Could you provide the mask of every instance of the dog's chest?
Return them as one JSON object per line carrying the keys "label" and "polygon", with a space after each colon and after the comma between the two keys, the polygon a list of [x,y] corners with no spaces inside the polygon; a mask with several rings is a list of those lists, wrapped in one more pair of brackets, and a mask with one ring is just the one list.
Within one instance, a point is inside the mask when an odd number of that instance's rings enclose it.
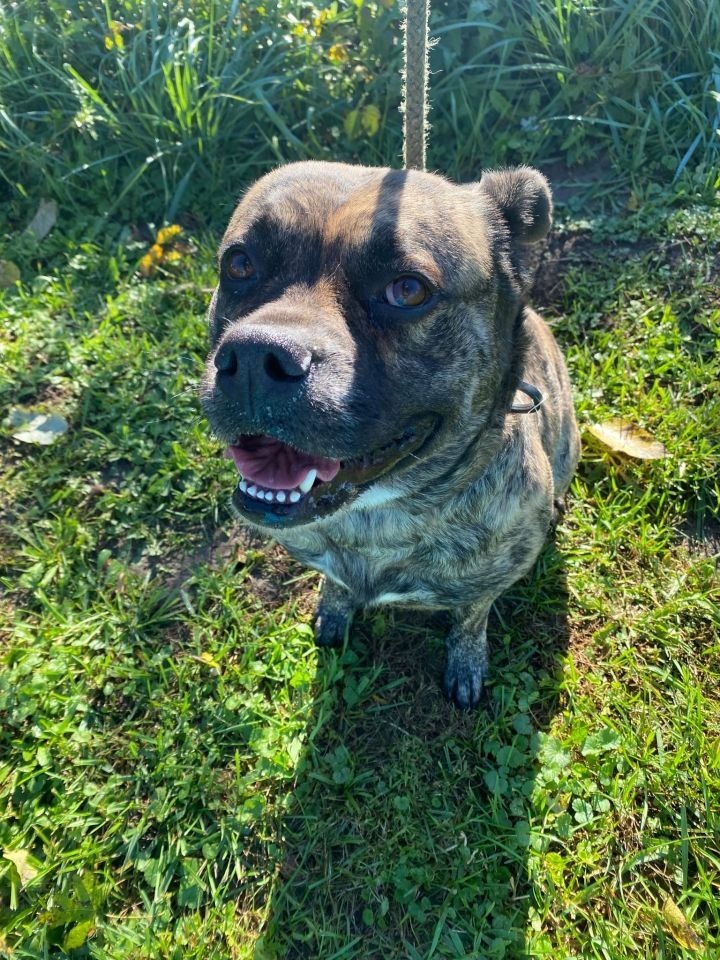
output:
{"label": "dog's chest", "polygon": [[350,511],[317,529],[297,528],[284,534],[281,543],[299,560],[325,574],[331,581],[348,590],[359,607],[388,603],[441,608],[465,603],[470,596],[483,595],[515,568],[519,576],[527,563],[529,541],[544,539],[547,526],[532,523],[528,532],[519,502],[475,502],[471,500],[458,509],[443,512],[417,511],[391,505],[381,509]]}
{"label": "dog's chest", "polygon": [[429,557],[432,549],[427,527],[402,510],[389,507],[381,510],[350,512],[319,529],[297,528],[282,535],[281,541],[291,554],[304,563],[318,570],[335,583],[349,591],[359,605],[368,606],[386,603],[406,603],[433,606],[435,593],[422,575],[423,557]]}

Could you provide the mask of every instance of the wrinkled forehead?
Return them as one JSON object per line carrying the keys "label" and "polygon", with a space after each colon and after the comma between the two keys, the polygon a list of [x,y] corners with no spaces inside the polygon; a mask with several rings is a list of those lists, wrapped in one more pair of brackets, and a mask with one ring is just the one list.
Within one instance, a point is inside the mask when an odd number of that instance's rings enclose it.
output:
{"label": "wrinkled forehead", "polygon": [[329,164],[312,164],[283,168],[257,182],[238,207],[230,223],[221,248],[240,241],[283,250],[285,254],[300,249],[306,258],[317,256],[359,269],[375,269],[379,263],[423,271],[437,284],[468,269],[490,275],[489,230],[473,195],[437,176],[414,171],[380,170]]}

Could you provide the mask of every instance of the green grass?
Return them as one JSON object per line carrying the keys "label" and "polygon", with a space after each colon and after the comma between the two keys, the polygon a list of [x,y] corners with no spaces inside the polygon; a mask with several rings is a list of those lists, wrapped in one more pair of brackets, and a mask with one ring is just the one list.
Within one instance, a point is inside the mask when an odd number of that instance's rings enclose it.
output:
{"label": "green grass", "polygon": [[[583,425],[620,416],[647,429],[669,449],[663,461],[630,461],[587,439],[567,516],[531,574],[498,603],[491,620],[492,674],[479,712],[460,716],[440,696],[443,619],[385,610],[361,617],[342,653],[315,651],[309,625],[318,579],[233,525],[227,503],[234,473],[201,419],[195,391],[206,347],[203,316],[214,279],[211,228],[222,225],[243,185],[278,161],[311,156],[398,165],[400,154],[398,8],[393,2],[234,4],[28,0],[0,11],[0,259],[18,265],[23,283],[0,292],[0,656],[0,957],[171,960],[434,960],[679,958],[720,955],[720,595],[717,566],[720,549],[720,211],[718,204],[719,11],[712,0],[619,2],[435,3],[430,164],[459,178],[495,162],[545,161],[562,181],[567,164],[585,164],[585,189],[566,203],[564,223],[543,256],[535,297],[566,349]],[[144,225],[177,217],[195,233],[196,250],[149,281],[137,277]],[[5,414],[17,406],[64,414],[71,429],[49,448],[15,442]],[[40,243],[21,232],[44,195],[60,200],[59,225]],[[594,216],[589,193],[616,215]]]}
{"label": "green grass", "polygon": [[[17,225],[26,223],[34,200],[43,195],[55,197],[72,217],[77,236],[108,234],[129,221],[174,219],[179,211],[215,228],[226,222],[235,197],[254,177],[280,162],[306,158],[343,159],[398,167],[402,158],[400,103],[401,8],[396,0],[325,0],[255,4],[214,0],[104,0],[25,0],[0,9],[0,196]],[[651,178],[662,184],[684,177],[711,190],[720,158],[720,8],[715,0],[613,0],[601,6],[584,0],[518,0],[510,4],[445,0],[432,5],[431,33],[440,41],[432,52],[430,166],[462,180],[477,177],[482,167],[521,162],[591,164],[594,178],[638,186]]]}
{"label": "green grass", "polygon": [[[204,238],[181,272],[142,282],[133,272],[142,244],[92,246],[51,234],[33,253],[35,280],[2,293],[0,403],[62,412],[71,429],[50,448],[21,445],[2,431],[2,656],[0,679],[0,952],[14,958],[359,958],[602,958],[714,956],[720,948],[720,654],[717,569],[720,432],[720,294],[718,279],[719,208],[654,196],[634,215],[565,225],[544,256],[538,298],[567,352],[583,424],[620,415],[649,429],[669,449],[668,459],[645,463],[623,459],[588,442],[564,522],[531,574],[500,602],[491,621],[492,673],[480,711],[462,716],[441,699],[442,620],[386,610],[362,618],[343,652],[315,652],[308,623],[318,579],[232,526],[227,505],[233,473],[200,418],[195,389],[206,347],[203,315],[213,277],[211,244]],[[670,896],[704,944],[700,954],[682,948],[661,909]]]}

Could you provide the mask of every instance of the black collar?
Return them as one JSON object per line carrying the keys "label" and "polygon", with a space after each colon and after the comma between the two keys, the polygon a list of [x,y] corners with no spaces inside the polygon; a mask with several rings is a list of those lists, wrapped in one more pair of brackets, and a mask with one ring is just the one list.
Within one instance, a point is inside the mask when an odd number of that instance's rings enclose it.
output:
{"label": "black collar", "polygon": [[535,413],[544,402],[544,398],[538,388],[522,380],[517,386],[517,390],[521,392],[531,399],[531,403],[513,403],[509,409],[509,413]]}

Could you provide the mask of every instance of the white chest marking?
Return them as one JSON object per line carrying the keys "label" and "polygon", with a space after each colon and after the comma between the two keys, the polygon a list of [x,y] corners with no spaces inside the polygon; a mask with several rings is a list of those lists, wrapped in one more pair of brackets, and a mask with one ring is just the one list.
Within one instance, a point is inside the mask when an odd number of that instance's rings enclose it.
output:
{"label": "white chest marking", "polygon": [[431,596],[424,591],[420,590],[418,591],[409,591],[404,593],[394,592],[385,592],[380,594],[372,599],[372,606],[388,604],[427,603],[431,602]]}
{"label": "white chest marking", "polygon": [[384,486],[381,484],[377,484],[361,494],[351,505],[350,509],[365,509],[380,506],[395,499],[401,495],[399,491],[390,486]]}

